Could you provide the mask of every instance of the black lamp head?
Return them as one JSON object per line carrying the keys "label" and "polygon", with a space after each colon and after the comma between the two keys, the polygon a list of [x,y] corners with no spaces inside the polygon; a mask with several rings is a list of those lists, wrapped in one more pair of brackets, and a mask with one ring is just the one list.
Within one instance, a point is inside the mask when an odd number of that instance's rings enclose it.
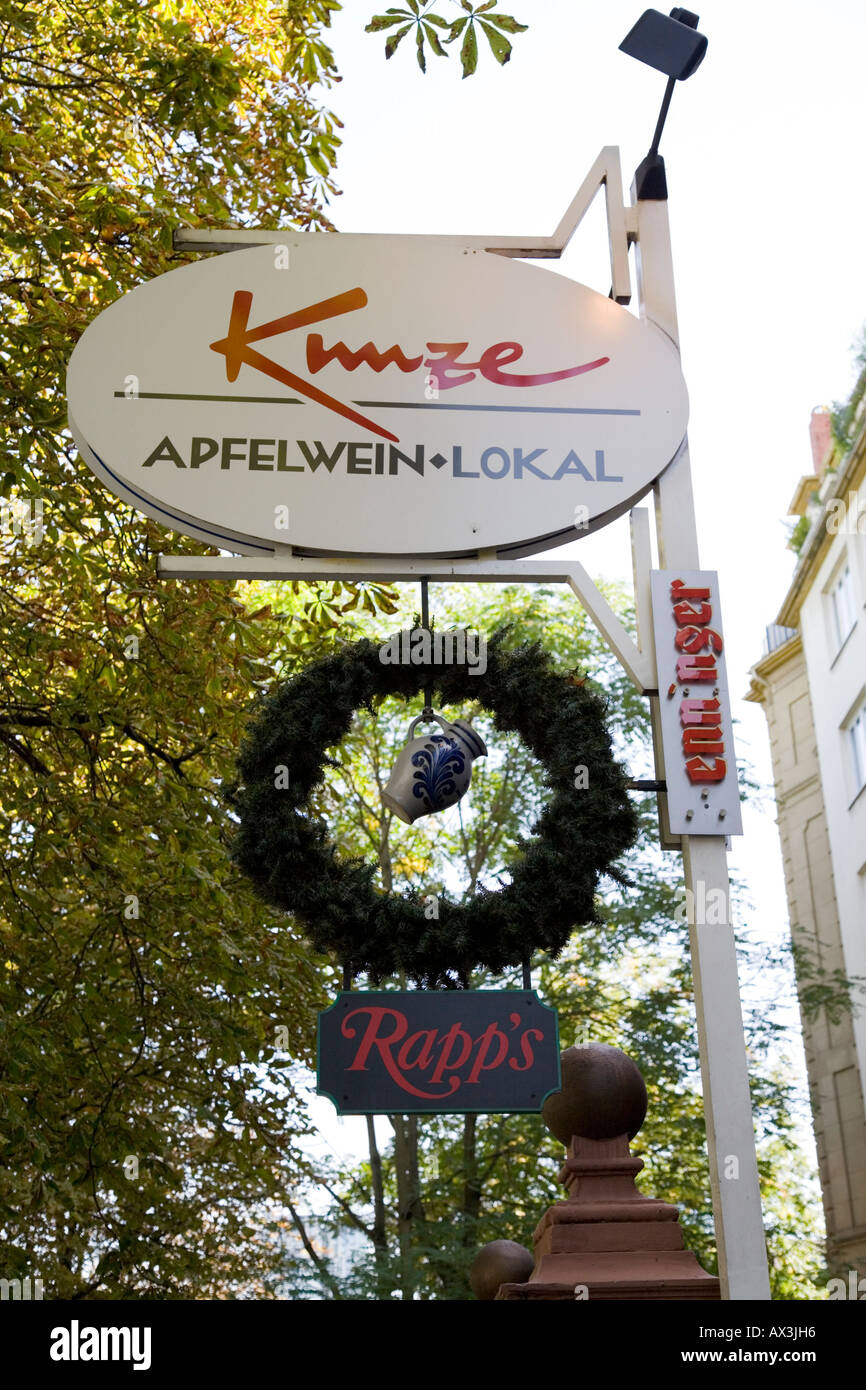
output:
{"label": "black lamp head", "polygon": [[668,197],[664,161],[659,153],[659,144],[676,82],[684,80],[696,71],[703,59],[708,45],[708,39],[696,31],[700,16],[676,6],[667,17],[657,10],[646,10],[619,46],[621,51],[666,74],[668,80],[650,150],[635,172],[635,183],[639,200],[663,200]]}
{"label": "black lamp head", "polygon": [[698,16],[678,6],[667,16],[654,9],[646,10],[619,46],[620,50],[676,80],[685,80],[697,70],[707,50],[708,38],[697,32]]}

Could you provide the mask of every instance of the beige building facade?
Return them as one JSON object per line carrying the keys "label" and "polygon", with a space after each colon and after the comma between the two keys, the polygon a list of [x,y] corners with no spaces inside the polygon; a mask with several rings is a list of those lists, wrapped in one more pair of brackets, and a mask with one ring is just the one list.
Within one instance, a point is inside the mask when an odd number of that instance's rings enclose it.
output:
{"label": "beige building facade", "polygon": [[828,412],[816,409],[810,422],[814,471],[799,481],[789,512],[799,517],[799,552],[793,579],[775,622],[768,630],[765,654],[753,669],[749,699],[762,705],[768,721],[780,835],[828,1239],[828,1258],[834,1269],[866,1269],[866,993],[854,988],[849,1009],[838,1002],[840,980],[866,980],[866,416],[854,421],[852,445],[843,451],[834,443]]}

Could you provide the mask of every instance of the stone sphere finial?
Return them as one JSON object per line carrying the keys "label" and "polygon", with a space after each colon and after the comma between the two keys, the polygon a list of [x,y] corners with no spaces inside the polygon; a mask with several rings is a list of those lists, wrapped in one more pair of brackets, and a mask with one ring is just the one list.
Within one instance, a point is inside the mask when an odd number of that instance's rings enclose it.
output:
{"label": "stone sphere finial", "polygon": [[493,1301],[502,1283],[525,1283],[534,1269],[534,1256],[527,1248],[512,1240],[500,1239],[487,1244],[477,1253],[470,1270],[470,1285],[476,1298],[483,1301]]}
{"label": "stone sphere finial", "polygon": [[618,1048],[602,1043],[590,1043],[571,1047],[561,1052],[562,1090],[548,1097],[543,1107],[542,1117],[547,1129],[567,1148],[573,1136],[594,1140],[612,1139],[624,1134],[633,1139],[643,1123],[647,1108],[647,1092],[641,1072],[633,1060]]}

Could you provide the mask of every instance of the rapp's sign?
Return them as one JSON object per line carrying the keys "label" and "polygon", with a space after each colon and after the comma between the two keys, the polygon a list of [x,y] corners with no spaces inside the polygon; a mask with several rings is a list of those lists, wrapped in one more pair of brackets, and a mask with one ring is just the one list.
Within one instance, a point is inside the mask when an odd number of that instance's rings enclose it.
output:
{"label": "rapp's sign", "polygon": [[541,1002],[533,991],[457,991],[345,992],[318,1019],[318,1092],[329,1096],[341,1114],[540,1111],[547,1095],[561,1088],[557,1012]]}

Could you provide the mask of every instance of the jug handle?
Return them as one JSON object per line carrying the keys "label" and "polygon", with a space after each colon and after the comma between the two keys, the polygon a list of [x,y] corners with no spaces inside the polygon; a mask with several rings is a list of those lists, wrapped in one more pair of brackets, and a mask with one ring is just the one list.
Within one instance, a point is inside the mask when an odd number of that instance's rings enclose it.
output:
{"label": "jug handle", "polygon": [[418,724],[422,722],[431,722],[435,720],[448,735],[452,726],[436,713],[426,714],[423,712],[413,720],[409,728],[407,736],[407,742],[411,739]]}

